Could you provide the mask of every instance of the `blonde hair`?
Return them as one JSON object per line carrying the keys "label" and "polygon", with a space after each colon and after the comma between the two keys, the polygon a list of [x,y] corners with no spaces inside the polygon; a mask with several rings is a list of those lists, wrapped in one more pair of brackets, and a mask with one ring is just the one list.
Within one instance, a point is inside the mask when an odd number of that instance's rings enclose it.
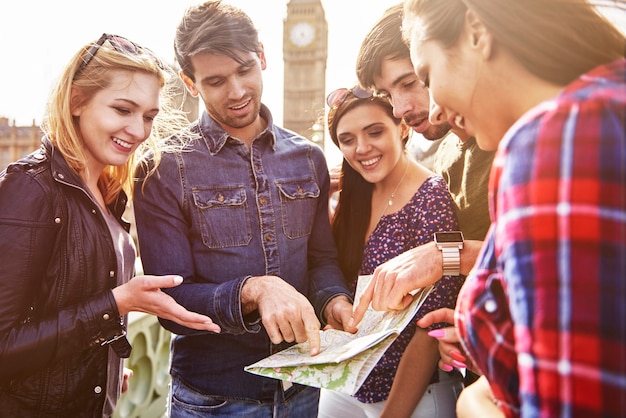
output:
{"label": "blonde hair", "polygon": [[[123,70],[134,72],[139,71],[154,75],[158,78],[161,89],[159,94],[160,110],[154,121],[150,135],[131,156],[125,164],[118,166],[106,166],[98,180],[98,185],[107,204],[112,203],[122,190],[131,196],[133,185],[133,175],[139,164],[147,164],[149,156],[154,162],[151,172],[155,171],[162,152],[173,145],[167,139],[190,124],[184,112],[175,104],[177,74],[172,69],[162,64],[149,50],[139,47],[137,53],[119,52],[105,41],[96,51],[92,50],[94,43],[90,43],[81,48],[71,59],[61,74],[48,99],[47,109],[42,125],[42,129],[52,143],[63,156],[70,167],[78,174],[84,171],[87,160],[83,138],[79,128],[78,121],[72,114],[72,108],[88,102],[99,91],[109,86],[113,72]],[[81,103],[72,102],[72,88],[80,90]],[[91,53],[90,61],[85,66],[84,59]]]}

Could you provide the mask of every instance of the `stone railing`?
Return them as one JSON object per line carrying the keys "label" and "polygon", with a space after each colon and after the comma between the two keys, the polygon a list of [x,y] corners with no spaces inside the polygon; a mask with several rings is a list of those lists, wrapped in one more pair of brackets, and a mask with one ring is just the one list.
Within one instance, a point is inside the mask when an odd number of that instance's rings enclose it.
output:
{"label": "stone railing", "polygon": [[125,362],[125,366],[133,370],[133,376],[130,381],[130,389],[121,396],[114,414],[113,418],[160,418],[165,416],[169,381],[170,381],[169,368],[170,345],[171,333],[160,326],[155,316],[134,312],[129,315],[128,337],[133,348],[131,355]]}

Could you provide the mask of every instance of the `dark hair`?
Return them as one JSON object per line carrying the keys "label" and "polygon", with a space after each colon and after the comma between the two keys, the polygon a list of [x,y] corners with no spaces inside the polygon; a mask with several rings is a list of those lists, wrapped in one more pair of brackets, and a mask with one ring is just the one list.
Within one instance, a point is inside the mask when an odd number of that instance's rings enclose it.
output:
{"label": "dark hair", "polygon": [[420,0],[408,0],[404,7],[404,39],[408,40],[414,29],[421,35],[420,40],[436,40],[446,48],[457,44],[468,8],[475,12],[495,40],[496,46],[506,49],[531,73],[544,80],[560,85],[567,85],[596,66],[611,62],[625,55],[626,39],[594,6],[593,1],[582,0]]}
{"label": "dark hair", "polygon": [[402,37],[402,31],[403,3],[400,3],[387,9],[382,16],[375,24],[367,34],[362,43],[358,53],[356,65],[356,73],[360,84],[365,88],[374,89],[374,76],[380,76],[383,61],[387,59],[397,60],[400,59],[406,59],[410,60],[410,52],[407,44]]}
{"label": "dark hair", "polygon": [[[339,186],[339,199],[332,220],[332,230],[338,253],[339,265],[348,284],[356,280],[360,270],[366,232],[369,225],[371,213],[371,200],[373,189],[373,184],[368,182],[343,159],[342,170]],[[374,95],[368,98],[359,98],[350,93],[347,98],[336,108],[331,108],[328,114],[328,128],[331,139],[338,147],[337,130],[337,125],[345,113],[357,107],[367,104],[373,104],[381,107],[397,126],[403,121],[393,115],[393,107],[388,98]],[[405,146],[409,138],[408,134],[403,140]]]}
{"label": "dark hair", "polygon": [[253,52],[258,54],[262,52],[258,38],[258,33],[250,17],[238,8],[221,2],[221,0],[213,0],[191,7],[187,9],[177,28],[174,43],[175,56],[184,74],[194,81],[194,71],[190,58],[199,53],[211,53],[225,55],[242,64],[246,64],[236,52]]}

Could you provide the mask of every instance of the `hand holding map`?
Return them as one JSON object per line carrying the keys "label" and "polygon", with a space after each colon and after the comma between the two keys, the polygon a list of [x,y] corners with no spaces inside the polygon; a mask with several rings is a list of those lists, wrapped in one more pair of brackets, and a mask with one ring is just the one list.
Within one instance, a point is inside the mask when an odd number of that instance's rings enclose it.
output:
{"label": "hand holding map", "polygon": [[[333,329],[320,331],[321,353],[313,357],[309,355],[308,342],[300,343],[244,368],[248,372],[274,378],[316,387],[329,389],[352,395],[357,391],[387,349],[416,314],[433,287],[429,286],[416,292],[412,303],[404,311],[390,312],[374,311],[370,306],[359,326],[359,331],[355,334]],[[372,276],[360,276],[357,286],[355,305]]]}

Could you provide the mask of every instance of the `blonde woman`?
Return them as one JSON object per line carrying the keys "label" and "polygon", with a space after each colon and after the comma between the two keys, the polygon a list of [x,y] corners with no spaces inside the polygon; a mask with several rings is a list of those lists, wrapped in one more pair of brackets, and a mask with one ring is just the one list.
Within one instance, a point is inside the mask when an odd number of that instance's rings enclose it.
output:
{"label": "blonde woman", "polygon": [[44,124],[45,135],[40,149],[9,166],[0,175],[0,294],[3,302],[0,306],[0,409],[2,416],[55,417],[99,417],[112,415],[123,385],[122,359],[129,356],[131,348],[126,337],[126,313],[140,311],[168,318],[192,328],[215,332],[221,331],[208,317],[187,311],[159,289],[177,285],[182,279],[176,276],[139,276],[132,279],[136,251],[127,224],[122,218],[132,183],[132,174],[141,154],[149,150],[158,154],[158,137],[183,126],[185,122],[165,101],[170,74],[158,58],[148,50],[120,36],[105,34],[95,42],[87,44],[72,57],[51,94]]}

